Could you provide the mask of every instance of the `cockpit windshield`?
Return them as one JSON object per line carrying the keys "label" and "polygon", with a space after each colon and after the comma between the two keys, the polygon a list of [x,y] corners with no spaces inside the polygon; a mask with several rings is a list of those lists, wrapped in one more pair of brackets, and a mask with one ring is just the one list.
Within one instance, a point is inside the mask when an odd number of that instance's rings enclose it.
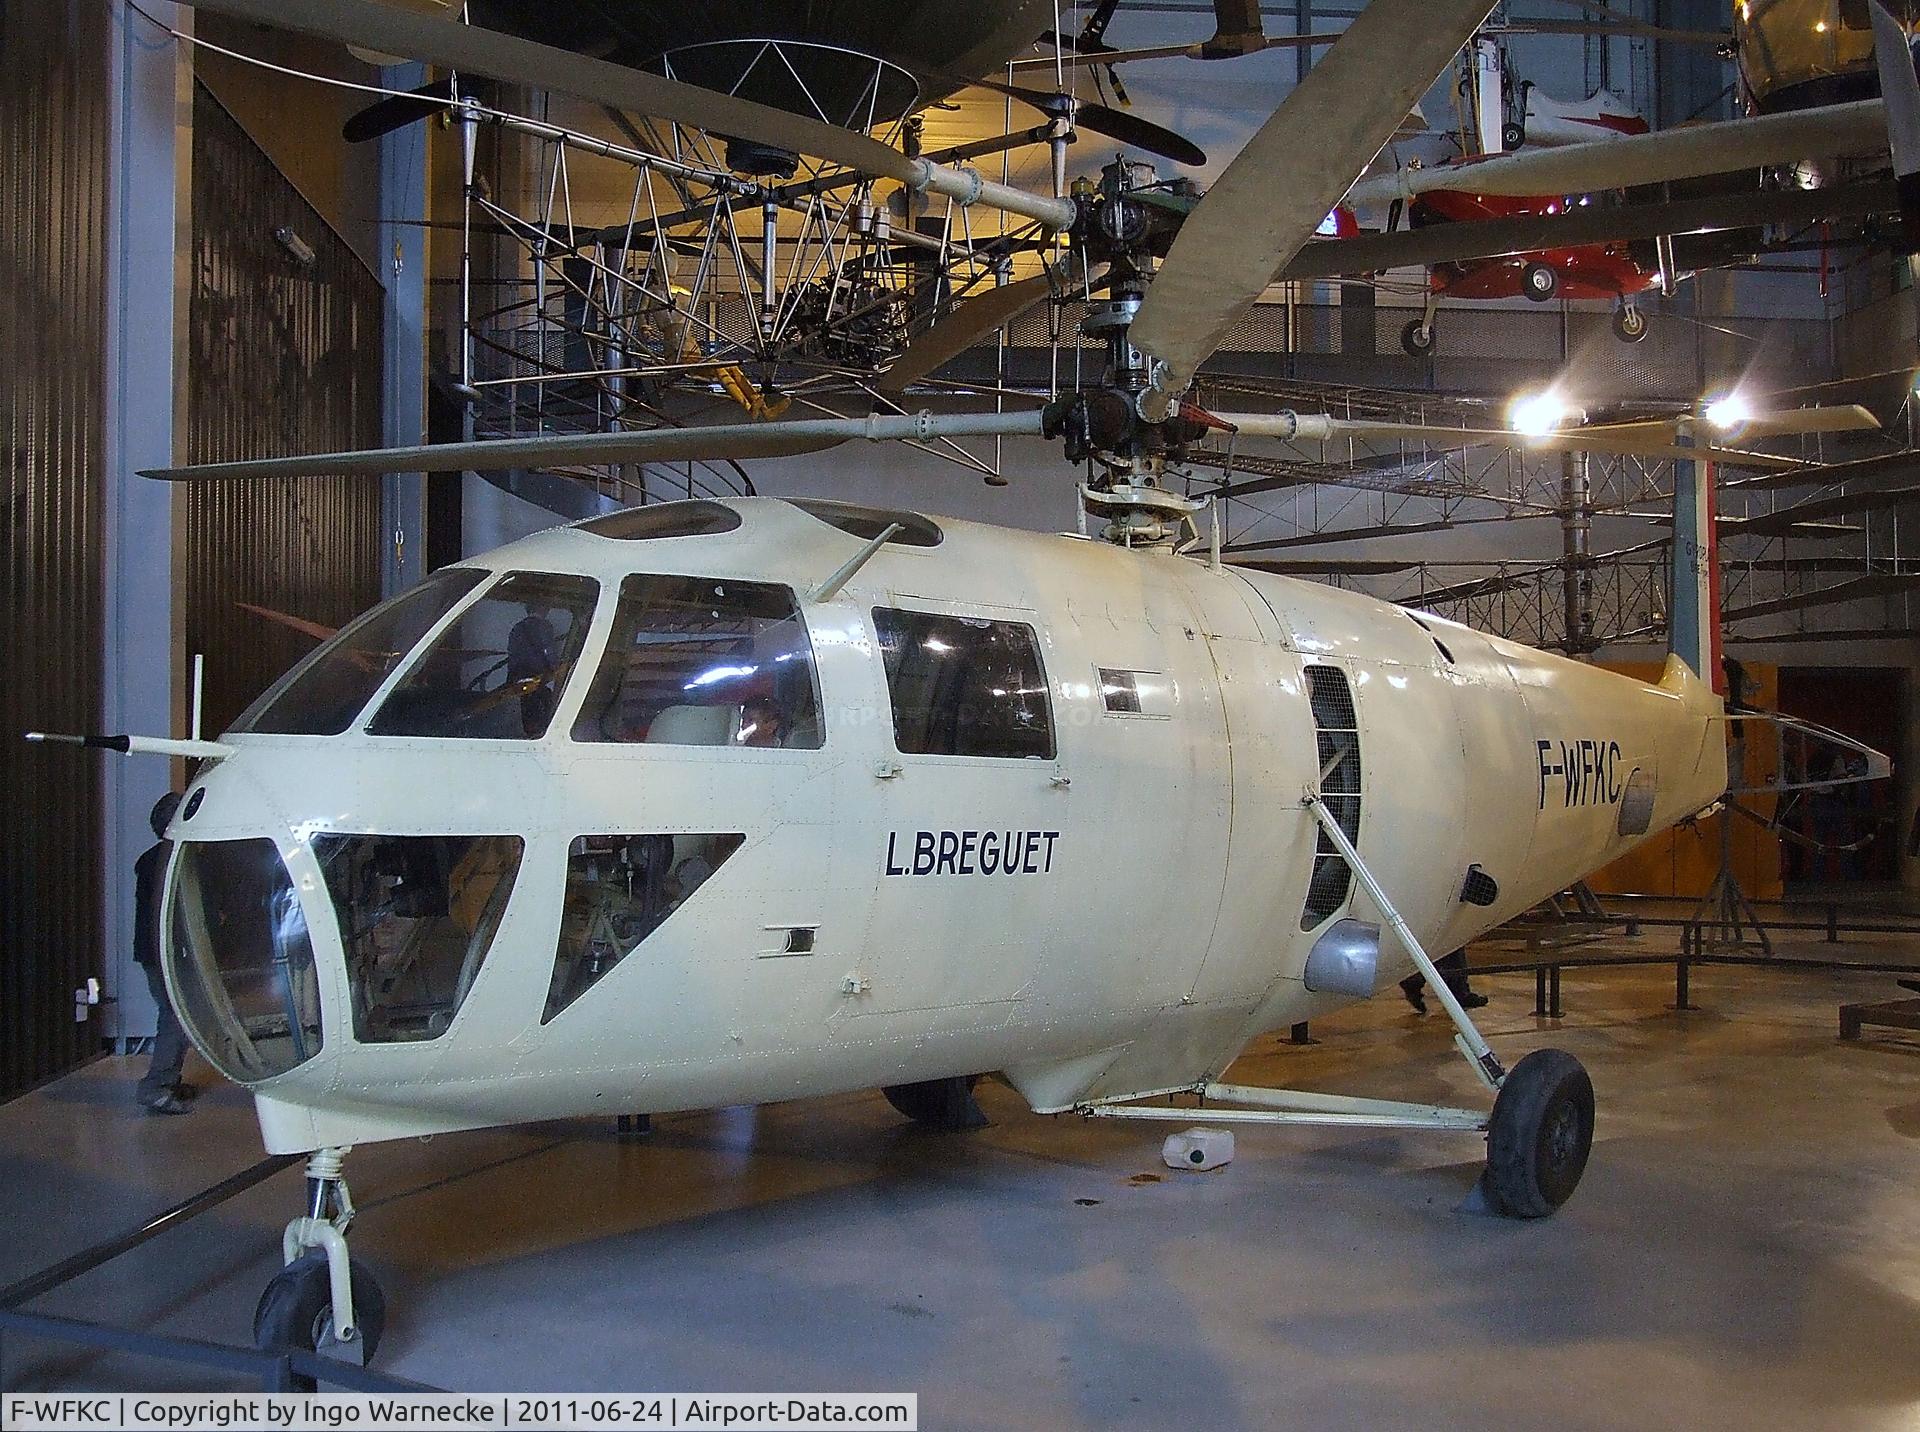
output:
{"label": "cockpit windshield", "polygon": [[572,731],[575,741],[717,746],[819,748],[823,743],[812,649],[791,591],[783,586],[727,579],[635,574],[624,579],[609,643]]}
{"label": "cockpit windshield", "polygon": [[565,684],[578,661],[598,594],[598,582],[583,576],[522,572],[507,576],[464,610],[424,651],[384,701],[367,729],[373,735],[450,737],[470,739],[536,739],[545,733]]}
{"label": "cockpit windshield", "polygon": [[450,567],[437,572],[418,585],[361,615],[305,658],[249,707],[229,729],[238,733],[334,735],[345,731],[390,673],[430,629],[489,575],[485,571]]}

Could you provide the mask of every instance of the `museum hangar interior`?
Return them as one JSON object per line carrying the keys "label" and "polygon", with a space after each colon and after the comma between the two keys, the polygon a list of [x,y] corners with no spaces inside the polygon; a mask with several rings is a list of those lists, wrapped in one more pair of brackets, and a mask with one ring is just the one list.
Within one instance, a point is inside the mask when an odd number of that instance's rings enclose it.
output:
{"label": "museum hangar interior", "polygon": [[913,1392],[934,1426],[1900,1426],[1920,1402],[1920,820],[1915,541],[1920,113],[1912,12],[1896,0],[1300,0],[538,6],[518,0],[47,0],[0,9],[7,639],[0,649],[0,1391],[360,1388]]}

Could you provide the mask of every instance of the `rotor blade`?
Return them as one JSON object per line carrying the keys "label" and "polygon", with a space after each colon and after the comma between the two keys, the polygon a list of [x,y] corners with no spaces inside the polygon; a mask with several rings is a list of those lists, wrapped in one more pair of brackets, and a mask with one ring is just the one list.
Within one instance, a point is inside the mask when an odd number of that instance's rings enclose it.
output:
{"label": "rotor blade", "polygon": [[1183,136],[1152,122],[1102,104],[1081,103],[1073,111],[1073,121],[1076,126],[1185,166],[1202,168],[1207,162],[1206,152]]}
{"label": "rotor blade", "polygon": [[442,111],[453,102],[454,88],[451,80],[437,80],[418,87],[404,95],[389,95],[356,112],[344,122],[341,133],[345,142],[355,144],[373,140]]}
{"label": "rotor blade", "polygon": [[1879,430],[1881,424],[1871,411],[1858,403],[1757,412],[1739,422],[1732,430],[1744,437],[1779,436]]}
{"label": "rotor blade", "polygon": [[945,316],[915,338],[877,383],[880,391],[898,395],[913,383],[921,380],[1046,298],[1050,290],[1050,276],[1044,273],[987,290],[962,300]]}
{"label": "rotor blade", "polygon": [[1679,29],[1630,20],[1611,22],[1558,21],[1529,19],[1512,21],[1486,27],[1481,33],[1495,35],[1591,35],[1660,40],[1670,43],[1691,45],[1717,49],[1729,43],[1731,36],[1723,31]]}
{"label": "rotor blade", "polygon": [[533,88],[551,90],[820,158],[912,185],[923,178],[911,160],[897,150],[859,134],[795,114],[589,56],[444,18],[416,15],[370,0],[193,0],[198,7],[282,30],[293,30]]}
{"label": "rotor blade", "polygon": [[1700,124],[1618,139],[1503,154],[1467,163],[1403,170],[1362,180],[1347,195],[1348,204],[1386,203],[1435,190],[1518,197],[1593,192],[1874,150],[1885,146],[1886,118],[1883,102],[1875,99],[1738,120]]}
{"label": "rotor blade", "polygon": [[317,641],[323,641],[334,635],[339,628],[310,620],[277,610],[246,602],[235,602],[236,607],[296,631]]}
{"label": "rotor blade", "polygon": [[1098,103],[1075,101],[1072,97],[1011,85],[989,78],[964,81],[953,79],[948,82],[984,89],[1012,97],[1045,113],[1067,110],[1074,125],[1186,166],[1201,167],[1207,163],[1206,153],[1183,136],[1160,125]]}
{"label": "rotor blade", "polygon": [[1794,225],[1892,212],[1899,206],[1893,183],[1867,182],[1804,190],[1796,189],[1624,205],[1574,206],[1558,214],[1442,223],[1391,232],[1366,232],[1355,237],[1315,239],[1282,271],[1282,279],[1293,280],[1374,273],[1405,266],[1419,266],[1677,234],[1699,234],[1775,224]]}
{"label": "rotor blade", "polygon": [[1889,148],[1897,184],[1900,188],[1903,238],[1909,251],[1920,248],[1920,82],[1916,78],[1906,27],[1883,5],[1869,0],[1876,64],[1887,109]]}
{"label": "rotor blade", "polygon": [[[1669,30],[1664,27],[1650,25],[1632,14],[1596,0],[1549,0],[1549,2],[1580,10],[1592,16],[1601,17],[1612,23],[1605,28],[1619,29],[1623,33],[1644,31],[1651,32],[1648,37],[1676,39],[1683,43],[1704,43],[1709,36],[1716,46],[1728,43],[1732,38],[1730,33],[1723,31],[1701,31]],[[1699,40],[1689,40],[1688,36],[1699,36]]]}
{"label": "rotor blade", "polygon": [[1129,338],[1152,362],[1152,386],[1142,395],[1144,415],[1158,421],[1222,338],[1326,219],[1328,213],[1487,14],[1489,0],[1373,0],[1247,144],[1183,224],[1131,327]]}
{"label": "rotor blade", "polygon": [[1211,415],[1248,437],[1266,437],[1295,442],[1358,440],[1417,442],[1432,448],[1468,448],[1484,446],[1509,446],[1548,451],[1581,451],[1714,461],[1728,466],[1786,468],[1809,467],[1799,460],[1709,445],[1681,446],[1676,442],[1672,422],[1667,420],[1564,429],[1542,434],[1526,434],[1513,429],[1460,427],[1287,412],[1262,414],[1218,412]]}
{"label": "rotor blade", "polygon": [[142,476],[175,482],[233,478],[310,477],[548,467],[560,464],[594,464],[788,456],[822,450],[852,439],[922,439],[946,436],[1039,435],[1042,410],[1013,413],[934,415],[928,413],[570,434],[355,451],[221,463],[142,471]]}
{"label": "rotor blade", "polygon": [[[1265,36],[1244,50],[1209,51],[1208,41],[1103,51],[1085,51],[1060,55],[1059,64],[1066,66],[1102,66],[1126,62],[1166,58],[1185,58],[1197,60],[1231,59],[1266,49],[1330,46],[1342,38],[1342,32]],[[1051,56],[1012,61],[1014,71],[1054,68],[1056,60]]]}

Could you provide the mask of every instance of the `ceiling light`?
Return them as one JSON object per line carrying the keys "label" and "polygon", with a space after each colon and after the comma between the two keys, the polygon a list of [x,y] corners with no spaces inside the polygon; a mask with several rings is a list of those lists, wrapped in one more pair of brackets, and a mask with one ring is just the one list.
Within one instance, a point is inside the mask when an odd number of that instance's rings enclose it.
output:
{"label": "ceiling light", "polygon": [[1705,419],[1711,426],[1724,430],[1739,426],[1752,418],[1753,410],[1750,401],[1740,393],[1734,392],[1708,402],[1704,410]]}
{"label": "ceiling light", "polygon": [[1514,430],[1524,436],[1537,437],[1546,435],[1562,424],[1570,414],[1569,406],[1557,392],[1547,391],[1518,396],[1509,407],[1509,422]]}

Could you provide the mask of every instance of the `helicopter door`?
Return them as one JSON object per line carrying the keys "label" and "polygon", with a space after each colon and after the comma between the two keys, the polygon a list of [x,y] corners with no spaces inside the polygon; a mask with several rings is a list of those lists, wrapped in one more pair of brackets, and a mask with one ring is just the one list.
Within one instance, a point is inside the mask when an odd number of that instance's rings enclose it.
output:
{"label": "helicopter door", "polygon": [[883,667],[888,730],[878,743],[893,754],[881,759],[875,855],[880,864],[861,1013],[888,1016],[897,1034],[920,1022],[948,1033],[1004,1026],[1033,982],[1033,932],[1059,903],[1066,806],[1055,787],[1057,740],[1043,627],[1033,611],[901,596],[870,611]]}

